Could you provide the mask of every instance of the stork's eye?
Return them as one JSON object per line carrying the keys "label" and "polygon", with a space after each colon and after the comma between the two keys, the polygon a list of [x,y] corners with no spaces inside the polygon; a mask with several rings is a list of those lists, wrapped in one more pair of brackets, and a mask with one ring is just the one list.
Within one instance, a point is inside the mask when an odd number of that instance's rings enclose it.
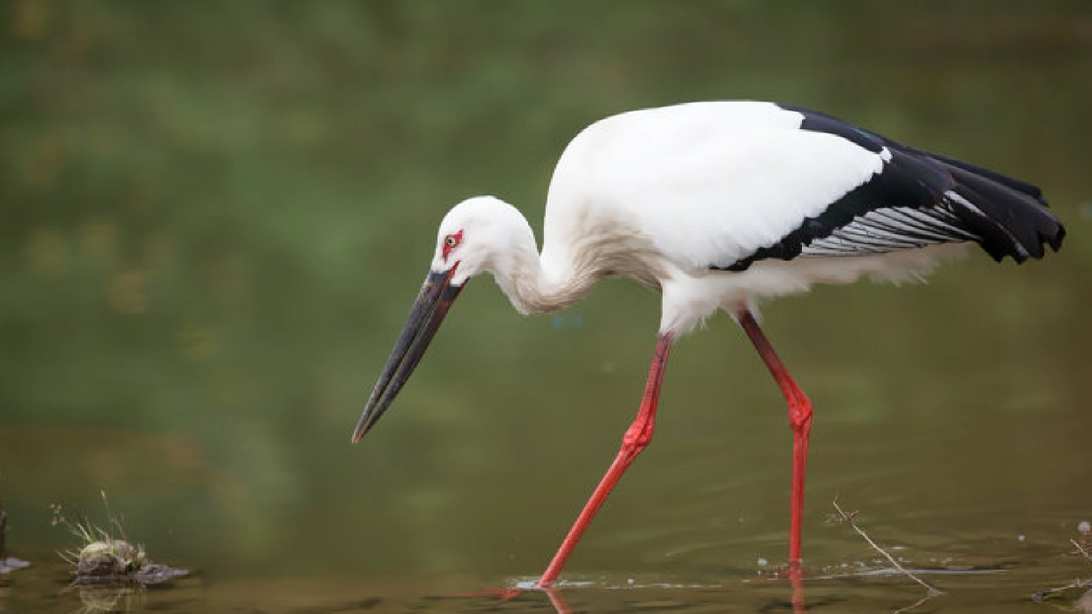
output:
{"label": "stork's eye", "polygon": [[455,233],[445,236],[443,242],[442,255],[445,262],[451,252],[461,242],[462,234],[461,230]]}

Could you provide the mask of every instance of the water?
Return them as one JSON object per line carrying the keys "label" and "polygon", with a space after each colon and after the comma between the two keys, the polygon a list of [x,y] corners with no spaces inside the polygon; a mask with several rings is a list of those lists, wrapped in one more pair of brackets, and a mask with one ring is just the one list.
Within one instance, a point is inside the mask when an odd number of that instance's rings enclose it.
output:
{"label": "water", "polygon": [[[165,6],[14,2],[0,25],[0,208],[0,346],[0,497],[10,516],[8,549],[35,566],[0,578],[0,611],[447,611],[552,610],[551,596],[531,590],[508,602],[473,594],[530,581],[541,571],[613,453],[639,399],[658,315],[657,296],[626,281],[608,281],[563,317],[519,318],[488,280],[475,280],[462,295],[425,360],[391,411],[358,447],[348,445],[350,430],[421,281],[443,211],[468,193],[496,192],[538,221],[553,160],[576,129],[614,111],[669,102],[721,97],[787,100],[844,116],[902,139],[1040,182],[1070,231],[1064,252],[1025,266],[997,265],[981,254],[942,269],[927,286],[826,288],[764,307],[767,332],[816,405],[805,516],[806,602],[812,610],[872,612],[910,607],[925,591],[889,568],[846,524],[827,523],[835,497],[871,536],[945,592],[913,611],[1041,611],[1030,594],[1092,576],[1092,564],[1070,553],[1079,522],[1092,519],[1087,395],[1092,263],[1087,101],[1092,98],[1092,12],[1085,3],[965,3],[892,9],[845,2],[832,11],[736,3],[594,5],[369,3],[277,6],[239,3],[194,12]],[[790,435],[777,389],[735,325],[723,318],[679,344],[668,367],[656,440],[629,472],[573,555],[557,597],[573,610],[792,611],[792,592],[783,572],[787,538]],[[197,570],[175,586],[112,599],[71,590],[55,552],[73,544],[51,521],[51,503],[98,518],[100,489],[153,559]],[[1055,602],[1069,607],[1081,594],[1070,590]]]}

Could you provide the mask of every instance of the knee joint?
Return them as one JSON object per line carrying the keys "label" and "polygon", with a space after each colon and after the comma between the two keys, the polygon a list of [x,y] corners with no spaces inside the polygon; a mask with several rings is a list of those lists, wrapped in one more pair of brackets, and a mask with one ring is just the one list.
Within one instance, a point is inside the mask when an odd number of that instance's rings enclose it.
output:
{"label": "knee joint", "polygon": [[811,424],[813,415],[812,404],[809,398],[801,392],[800,397],[789,403],[789,421],[792,429],[798,431],[805,429],[809,429]]}
{"label": "knee joint", "polygon": [[640,453],[652,441],[653,429],[651,423],[642,424],[640,423],[634,423],[625,433],[622,439],[622,447],[634,456]]}

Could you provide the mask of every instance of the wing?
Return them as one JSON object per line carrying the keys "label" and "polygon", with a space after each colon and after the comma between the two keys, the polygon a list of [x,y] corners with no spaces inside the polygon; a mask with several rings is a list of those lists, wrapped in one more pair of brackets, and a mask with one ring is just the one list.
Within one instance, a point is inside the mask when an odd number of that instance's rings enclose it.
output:
{"label": "wing", "polygon": [[1043,255],[1043,242],[1059,250],[1065,230],[1047,209],[1039,187],[964,162],[911,148],[822,114],[795,107],[782,107],[803,116],[799,130],[835,135],[856,146],[880,156],[885,164],[872,176],[827,205],[819,215],[802,220],[800,224],[780,240],[726,266],[711,264],[710,269],[746,270],[753,262],[768,258],[790,259],[800,256],[852,256],[867,255],[952,242],[976,241],[998,261],[1008,254],[1018,262]]}
{"label": "wing", "polygon": [[577,233],[577,228],[564,228],[565,220],[586,220],[589,213],[609,212],[608,219],[627,224],[652,240],[659,252],[686,268],[744,270],[758,260],[776,258],[861,256],[950,242],[977,241],[997,260],[1008,254],[1018,261],[1043,255],[1043,241],[1057,249],[1065,232],[1033,186],[968,164],[916,150],[822,114],[771,103],[713,101],[626,113],[594,124],[571,142],[554,173],[547,210],[546,236]]}
{"label": "wing", "polygon": [[[958,241],[977,241],[981,239],[959,216],[952,198],[946,195],[956,186],[952,176],[927,160],[893,145],[882,144],[875,148],[865,147],[882,160],[882,164],[872,175],[825,204],[817,215],[805,217],[776,242],[759,247],[749,254],[728,264],[712,263],[709,268],[743,271],[756,261],[768,258],[789,260],[799,256],[860,256]],[[853,142],[848,146],[861,146]]]}

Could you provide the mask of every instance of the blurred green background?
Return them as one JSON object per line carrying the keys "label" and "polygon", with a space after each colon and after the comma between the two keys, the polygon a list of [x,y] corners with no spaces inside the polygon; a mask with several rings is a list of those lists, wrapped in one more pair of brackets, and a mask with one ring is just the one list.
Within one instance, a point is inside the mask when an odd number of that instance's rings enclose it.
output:
{"label": "blurred green background", "polygon": [[[101,488],[154,557],[201,569],[212,585],[270,588],[270,578],[307,578],[332,595],[334,578],[351,578],[345,595],[433,594],[501,583],[539,573],[611,456],[638,400],[658,318],[658,296],[625,281],[608,281],[568,314],[521,319],[487,279],[471,284],[395,408],[360,446],[349,446],[349,433],[426,270],[439,220],[450,205],[469,195],[491,192],[522,207],[538,233],[550,172],[564,145],[585,124],[623,110],[701,99],[769,99],[823,110],[900,140],[988,166],[1041,185],[1070,231],[1064,251],[1040,263],[996,265],[982,254],[941,270],[928,286],[825,288],[766,307],[767,331],[816,404],[807,516],[807,560],[817,568],[868,557],[855,535],[822,523],[836,494],[910,549],[909,558],[990,566],[1006,562],[1066,581],[1076,574],[1058,557],[1077,522],[1091,515],[1089,418],[1092,190],[1088,140],[1092,130],[1092,3],[1074,2],[817,3],[717,2],[137,2],[8,0],[0,8],[0,496],[13,519],[9,547],[46,558],[69,538],[49,523],[51,502],[96,515]],[[756,558],[784,561],[790,440],[780,396],[742,335],[723,317],[679,345],[668,373],[657,439],[612,499],[570,563],[570,577],[739,584],[756,573]],[[765,600],[766,594],[734,592],[724,600]],[[8,598],[31,604],[34,590]]]}

